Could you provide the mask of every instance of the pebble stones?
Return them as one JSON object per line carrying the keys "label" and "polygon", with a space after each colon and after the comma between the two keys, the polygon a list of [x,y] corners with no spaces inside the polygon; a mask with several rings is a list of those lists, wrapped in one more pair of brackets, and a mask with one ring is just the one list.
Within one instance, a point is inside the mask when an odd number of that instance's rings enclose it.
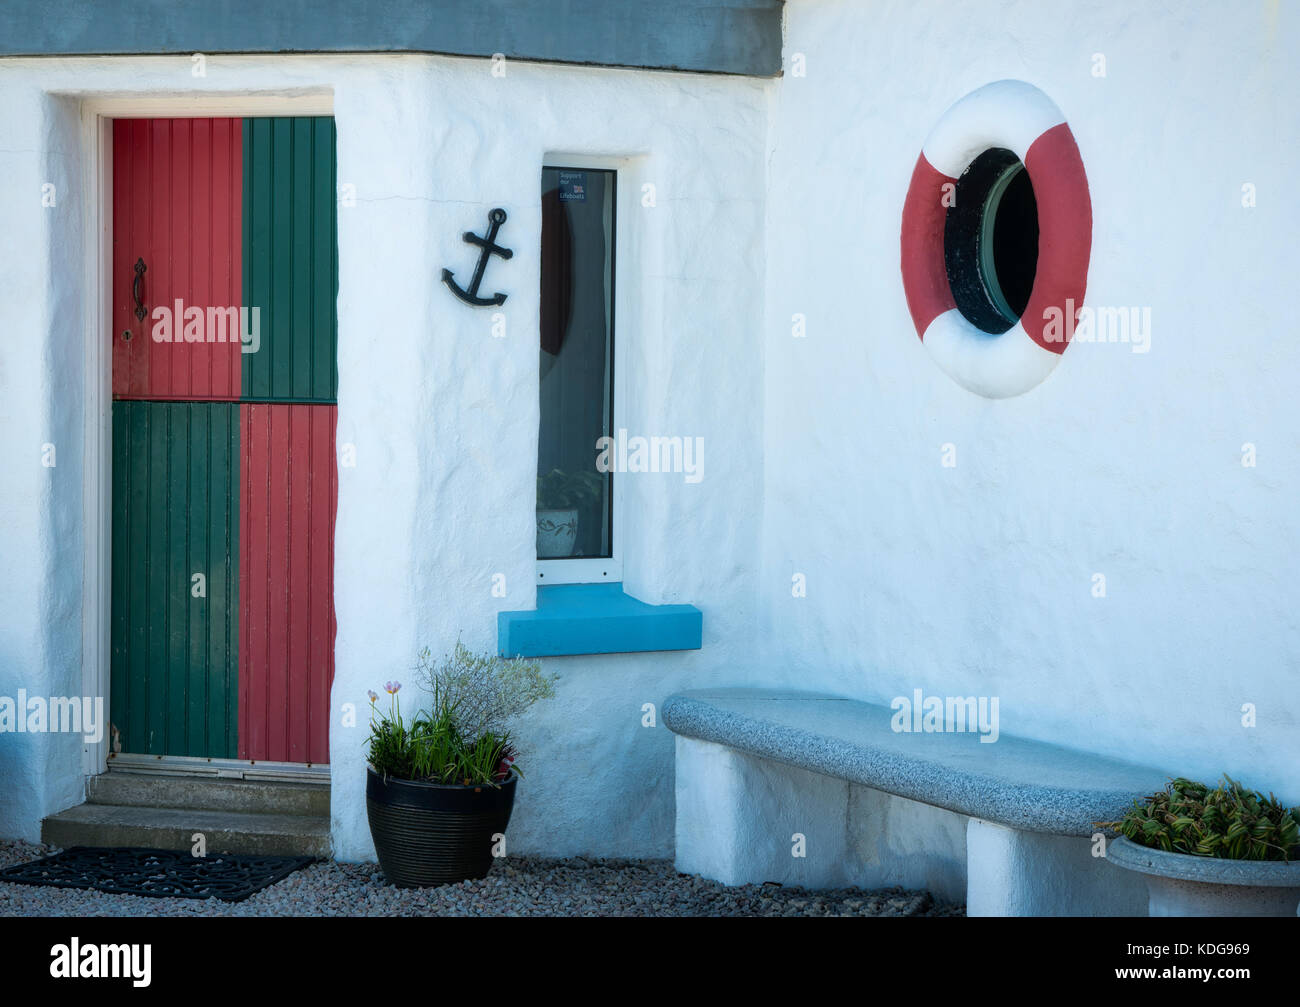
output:
{"label": "pebble stones", "polygon": [[[497,864],[487,879],[429,889],[398,889],[386,883],[376,864],[342,864],[330,861],[303,869],[241,903],[151,898],[0,883],[0,916],[548,916],[963,916],[965,907],[938,903],[927,893],[899,889],[814,891],[770,885],[726,886],[691,875],[677,874],[670,861],[569,859],[510,857]],[[0,841],[0,867],[35,859],[52,852],[49,848],[19,841]]]}

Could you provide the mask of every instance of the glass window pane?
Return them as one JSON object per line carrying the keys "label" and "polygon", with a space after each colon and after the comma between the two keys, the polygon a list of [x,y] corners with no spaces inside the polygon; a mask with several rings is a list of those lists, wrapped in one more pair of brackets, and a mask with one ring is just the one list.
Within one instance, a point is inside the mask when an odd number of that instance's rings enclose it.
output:
{"label": "glass window pane", "polygon": [[548,167],[543,169],[542,202],[540,398],[541,410],[538,457],[537,547],[539,559],[611,557],[612,474],[597,471],[598,440],[612,434],[613,315],[615,175],[613,171]]}

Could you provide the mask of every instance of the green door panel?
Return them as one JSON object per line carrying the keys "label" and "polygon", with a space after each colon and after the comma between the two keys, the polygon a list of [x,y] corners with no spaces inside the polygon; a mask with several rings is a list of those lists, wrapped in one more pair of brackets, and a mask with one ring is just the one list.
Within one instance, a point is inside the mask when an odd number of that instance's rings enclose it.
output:
{"label": "green door panel", "polygon": [[260,308],[260,349],[242,356],[242,398],[246,401],[335,402],[337,387],[337,212],[335,152],[336,135],[333,117],[278,117],[243,119],[243,304]]}
{"label": "green door panel", "polygon": [[238,675],[238,566],[240,439],[238,403],[120,401],[113,402],[113,458],[111,676],[110,718],[114,727],[113,750],[128,753],[235,758],[237,753]]}

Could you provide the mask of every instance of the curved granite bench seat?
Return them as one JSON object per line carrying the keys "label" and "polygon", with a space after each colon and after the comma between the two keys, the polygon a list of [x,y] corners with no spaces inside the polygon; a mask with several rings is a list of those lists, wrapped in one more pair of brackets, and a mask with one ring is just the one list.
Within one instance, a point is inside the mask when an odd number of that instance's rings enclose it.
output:
{"label": "curved granite bench seat", "polygon": [[1169,777],[1160,771],[1072,749],[1002,734],[992,743],[981,742],[979,733],[904,733],[890,728],[895,715],[891,708],[841,698],[807,693],[733,689],[686,692],[669,697],[662,709],[665,724],[678,735],[717,743],[753,755],[845,780],[972,817],[1029,831],[1087,837],[1096,833],[1095,822],[1119,819],[1136,797],[1162,789]]}
{"label": "curved granite bench seat", "polygon": [[[922,733],[895,731],[892,708],[831,696],[779,690],[724,689],[683,692],[669,697],[662,706],[663,721],[677,736],[677,869],[732,883],[777,881],[822,888],[846,883],[919,885],[946,863],[965,861],[965,894],[969,912],[994,915],[1145,913],[1145,892],[1121,871],[1099,862],[1095,822],[1118,819],[1136,798],[1163,788],[1169,775],[1151,768],[1000,732],[990,744],[976,730]],[[791,837],[798,834],[810,848],[815,833],[822,850],[791,854]],[[907,801],[943,810],[918,809]]]}

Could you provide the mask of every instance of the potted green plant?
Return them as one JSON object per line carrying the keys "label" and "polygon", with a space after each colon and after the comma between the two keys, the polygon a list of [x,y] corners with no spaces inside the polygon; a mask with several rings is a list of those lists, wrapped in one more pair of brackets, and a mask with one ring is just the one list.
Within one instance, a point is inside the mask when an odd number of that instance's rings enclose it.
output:
{"label": "potted green plant", "polygon": [[602,476],[594,471],[567,473],[557,468],[537,478],[537,554],[539,559],[564,558],[572,556],[577,539],[580,515],[584,513],[591,514],[599,502],[604,483]]}
{"label": "potted green plant", "polygon": [[1120,821],[1096,823],[1121,833],[1107,844],[1106,860],[1114,866],[1144,874],[1148,887],[1150,916],[1295,916],[1300,899],[1300,808],[1286,808],[1270,795],[1252,791],[1226,776],[1216,789],[1184,778],[1173,779],[1163,791],[1136,802]]}
{"label": "potted green plant", "polygon": [[457,641],[454,651],[440,661],[433,660],[428,648],[420,653],[415,671],[431,700],[426,709],[405,720],[398,696],[402,684],[389,681],[384,687],[390,698],[387,714],[376,708],[377,695],[371,691],[371,728],[366,798],[369,824],[380,866],[388,880],[399,887],[426,887],[485,877],[502,849],[520,773],[508,724],[533,703],[553,695],[555,676],[543,675],[539,662],[474,654]]}

